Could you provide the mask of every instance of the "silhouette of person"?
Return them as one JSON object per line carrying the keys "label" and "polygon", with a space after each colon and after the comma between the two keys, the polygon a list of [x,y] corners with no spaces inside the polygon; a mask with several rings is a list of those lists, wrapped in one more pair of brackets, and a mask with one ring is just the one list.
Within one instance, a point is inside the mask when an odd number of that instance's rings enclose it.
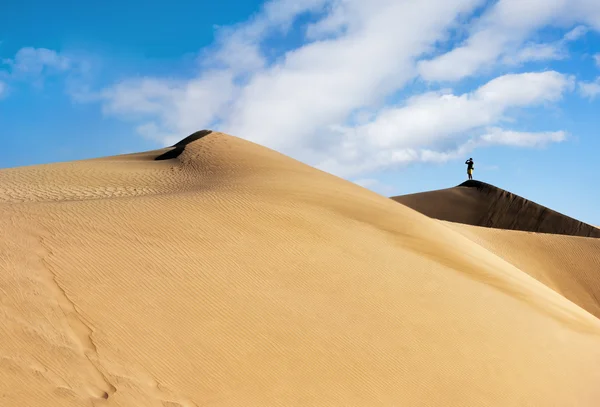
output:
{"label": "silhouette of person", "polygon": [[464,163],[468,165],[467,170],[467,172],[469,180],[472,180],[473,178],[472,176],[474,168],[474,163],[472,158],[470,158]]}

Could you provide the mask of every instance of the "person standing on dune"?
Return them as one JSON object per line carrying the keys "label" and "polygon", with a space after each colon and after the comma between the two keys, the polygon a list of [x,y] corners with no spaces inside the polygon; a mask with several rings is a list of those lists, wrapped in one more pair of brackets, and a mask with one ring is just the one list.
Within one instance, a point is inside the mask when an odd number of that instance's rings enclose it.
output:
{"label": "person standing on dune", "polygon": [[468,165],[467,170],[467,172],[469,180],[472,180],[473,178],[472,176],[474,168],[474,163],[472,158],[470,158],[464,163]]}

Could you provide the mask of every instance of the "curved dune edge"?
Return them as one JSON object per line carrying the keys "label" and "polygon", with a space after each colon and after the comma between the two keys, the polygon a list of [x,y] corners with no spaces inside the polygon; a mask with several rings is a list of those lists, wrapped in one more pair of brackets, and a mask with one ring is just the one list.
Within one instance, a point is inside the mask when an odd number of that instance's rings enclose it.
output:
{"label": "curved dune edge", "polygon": [[495,229],[454,223],[443,221],[445,225],[467,237],[474,242],[502,258],[599,318],[600,316],[600,240],[580,237]]}
{"label": "curved dune edge", "polygon": [[499,229],[527,231],[531,232],[600,238],[600,230],[593,226],[580,221],[492,185],[479,181],[469,180],[456,187],[392,197],[392,199],[432,218],[452,222]]}
{"label": "curved dune edge", "polygon": [[600,398],[600,321],[595,316],[459,232],[384,197],[252,143],[216,131],[190,144],[174,159],[155,161],[165,150],[91,160],[0,171],[2,250],[0,254],[3,321],[0,328],[0,392],[6,405],[57,406],[103,405],[108,406],[354,405],[467,406],[567,405],[594,406]]}

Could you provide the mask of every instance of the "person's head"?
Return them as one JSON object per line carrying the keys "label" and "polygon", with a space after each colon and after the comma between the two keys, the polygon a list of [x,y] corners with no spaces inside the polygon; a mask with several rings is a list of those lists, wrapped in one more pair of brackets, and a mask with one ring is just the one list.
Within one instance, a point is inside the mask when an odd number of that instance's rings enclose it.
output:
{"label": "person's head", "polygon": [[469,160],[472,160],[472,158],[469,158]]}

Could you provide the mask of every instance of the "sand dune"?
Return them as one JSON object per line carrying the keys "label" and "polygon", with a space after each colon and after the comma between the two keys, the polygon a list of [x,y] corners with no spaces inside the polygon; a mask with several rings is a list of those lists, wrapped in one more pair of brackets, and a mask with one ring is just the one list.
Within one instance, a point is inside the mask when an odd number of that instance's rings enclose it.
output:
{"label": "sand dune", "polygon": [[[3,232],[0,259],[0,406],[297,406],[597,406],[600,399],[600,321],[591,301],[573,302],[526,269],[535,263],[519,264],[491,242],[428,217],[398,203],[252,143],[220,133],[212,133],[177,147],[137,154],[0,171],[0,227]],[[582,272],[581,285],[596,281]],[[155,160],[168,152],[174,158]],[[544,246],[534,256],[545,256]]]}
{"label": "sand dune", "polygon": [[519,231],[503,230],[444,222],[453,229],[506,260],[596,316],[600,318],[600,239],[587,238],[541,233],[528,233]]}
{"label": "sand dune", "polygon": [[518,230],[536,232],[600,238],[600,230],[594,227],[499,188],[479,181],[467,181],[457,187],[393,197],[392,199],[433,218],[457,223],[511,230]]}

